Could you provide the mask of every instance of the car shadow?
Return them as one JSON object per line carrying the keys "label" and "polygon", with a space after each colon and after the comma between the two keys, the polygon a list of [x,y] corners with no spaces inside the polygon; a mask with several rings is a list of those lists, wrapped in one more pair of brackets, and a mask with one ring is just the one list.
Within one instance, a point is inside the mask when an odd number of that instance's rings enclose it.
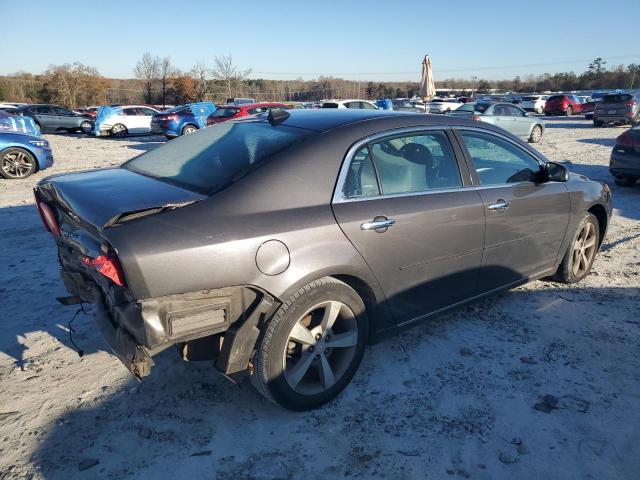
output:
{"label": "car shadow", "polygon": [[615,145],[616,141],[615,139],[595,138],[591,139],[579,139],[578,142],[589,144],[600,145],[609,147],[613,147]]}
{"label": "car shadow", "polygon": [[[537,442],[528,446],[550,472],[563,467],[567,449],[580,460],[576,479],[596,473],[626,475],[640,467],[632,430],[622,428],[627,416],[612,415],[600,405],[598,427],[593,427],[593,416],[570,411],[574,404],[550,415],[532,410],[541,395],[550,391],[560,395],[565,390],[571,398],[601,399],[597,389],[617,381],[629,386],[628,395],[605,398],[618,409],[632,404],[632,395],[639,395],[637,384],[623,379],[635,368],[617,347],[620,328],[638,328],[636,314],[626,305],[640,294],[638,288],[595,288],[562,286],[550,283],[544,290],[520,289],[492,297],[422,323],[370,347],[359,373],[341,397],[313,412],[292,412],[277,408],[255,392],[247,381],[237,386],[215,374],[212,367],[203,363],[185,364],[174,355],[159,355],[152,375],[139,385],[131,380],[85,406],[70,409],[50,422],[47,433],[28,462],[38,467],[39,479],[70,479],[87,467],[86,478],[344,478],[354,475],[369,478],[406,469],[416,474],[409,478],[446,477],[451,467],[450,452],[462,448],[472,452],[470,468],[482,478],[500,478],[504,472],[496,451],[506,448],[515,431],[530,432],[535,418]],[[594,436],[617,449],[617,459],[607,465],[600,456],[574,446]],[[621,365],[622,370],[608,371],[585,386],[575,377],[578,371],[598,371],[604,365]],[[583,313],[606,309],[606,318],[589,317],[587,327]],[[546,449],[568,437],[572,438],[559,453]],[[524,476],[531,456],[521,456]],[[500,391],[501,381],[514,389]]]}
{"label": "car shadow", "polygon": [[[11,253],[3,257],[3,272],[0,283],[0,293],[5,300],[0,303],[0,317],[2,321],[3,333],[0,337],[0,352],[8,355],[19,368],[24,369],[30,360],[30,353],[24,344],[26,337],[53,338],[53,347],[58,349],[60,345],[75,350],[69,336],[68,325],[77,308],[63,307],[55,298],[69,295],[66,291],[59,276],[59,270],[54,239],[45,230],[34,205],[0,208],[0,251]],[[106,349],[100,338],[95,334],[90,310],[87,305],[86,313],[79,312],[72,326],[75,332],[73,337],[77,345],[88,354]],[[36,330],[33,325],[34,306],[36,306],[39,318]],[[19,244],[26,248],[15,248]],[[29,279],[26,286],[24,279]]]}

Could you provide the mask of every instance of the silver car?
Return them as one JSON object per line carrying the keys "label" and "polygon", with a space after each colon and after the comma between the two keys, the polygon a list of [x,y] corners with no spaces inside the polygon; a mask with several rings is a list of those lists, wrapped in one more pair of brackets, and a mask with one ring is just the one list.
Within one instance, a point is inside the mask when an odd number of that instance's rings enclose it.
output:
{"label": "silver car", "polygon": [[531,116],[521,108],[512,104],[499,102],[494,103],[490,102],[475,102],[466,104],[454,111],[450,112],[451,115],[471,117],[476,120],[493,124],[531,143],[538,143],[542,137],[545,127],[544,121],[540,118]]}

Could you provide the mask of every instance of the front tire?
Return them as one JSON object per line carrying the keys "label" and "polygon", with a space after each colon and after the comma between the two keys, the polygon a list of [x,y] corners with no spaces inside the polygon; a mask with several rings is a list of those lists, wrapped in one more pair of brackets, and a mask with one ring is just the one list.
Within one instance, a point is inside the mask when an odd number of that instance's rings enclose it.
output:
{"label": "front tire", "polygon": [[34,173],[37,169],[37,162],[34,156],[29,152],[21,148],[13,147],[3,150],[0,156],[0,175],[6,179],[23,179],[28,177]]}
{"label": "front tire", "polygon": [[579,282],[589,274],[594,260],[599,247],[600,233],[598,219],[591,213],[587,212],[579,224],[577,229],[558,269],[553,278],[555,280],[564,283],[571,284]]}
{"label": "front tire", "polygon": [[532,143],[538,143],[540,140],[542,136],[542,128],[538,125],[534,125],[534,127],[533,127],[529,138],[529,142]]}
{"label": "front tire", "polygon": [[278,309],[269,322],[254,356],[252,379],[254,386],[267,398],[278,405],[291,410],[303,411],[316,408],[330,401],[340,394],[350,381],[361,363],[368,337],[368,322],[364,302],[352,288],[337,279],[325,277],[303,287]]}
{"label": "front tire", "polygon": [[89,134],[93,129],[93,126],[91,122],[87,121],[83,121],[80,126],[81,131],[85,134]]}

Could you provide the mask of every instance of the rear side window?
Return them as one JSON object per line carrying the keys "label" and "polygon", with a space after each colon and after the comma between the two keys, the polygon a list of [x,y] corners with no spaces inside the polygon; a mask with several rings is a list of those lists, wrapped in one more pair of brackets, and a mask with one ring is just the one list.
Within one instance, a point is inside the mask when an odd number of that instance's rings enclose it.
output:
{"label": "rear side window", "polygon": [[275,127],[265,122],[224,122],[189,135],[183,136],[136,158],[124,164],[123,168],[201,193],[211,195],[236,182],[266,162],[275,154],[283,151],[300,142],[313,133],[307,130],[280,125]]}
{"label": "rear side window", "polygon": [[368,197],[378,195],[380,192],[377,178],[368,146],[365,145],[356,153],[351,161],[343,189],[344,198]]}
{"label": "rear side window", "polygon": [[479,177],[481,185],[497,185],[522,182],[532,182],[536,180],[540,171],[540,165],[536,159],[515,145],[494,135],[477,132],[462,131],[461,136]]}
{"label": "rear side window", "polygon": [[370,148],[378,176],[382,194],[398,194],[461,187],[462,183],[456,159],[450,144],[445,134],[441,132],[426,132],[387,138],[371,143]]}
{"label": "rear side window", "polygon": [[219,108],[214,112],[210,115],[210,117],[215,118],[229,118],[234,116],[235,114],[239,112],[239,109],[233,108],[227,108],[221,107],[223,108]]}

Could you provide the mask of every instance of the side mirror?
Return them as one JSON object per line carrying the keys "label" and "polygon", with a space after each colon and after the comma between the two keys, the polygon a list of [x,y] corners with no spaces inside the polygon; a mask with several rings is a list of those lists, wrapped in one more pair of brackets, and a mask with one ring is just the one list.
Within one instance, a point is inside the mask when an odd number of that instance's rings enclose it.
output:
{"label": "side mirror", "polygon": [[569,172],[567,168],[563,165],[553,162],[547,162],[543,168],[545,181],[563,182],[567,182],[569,179]]}

